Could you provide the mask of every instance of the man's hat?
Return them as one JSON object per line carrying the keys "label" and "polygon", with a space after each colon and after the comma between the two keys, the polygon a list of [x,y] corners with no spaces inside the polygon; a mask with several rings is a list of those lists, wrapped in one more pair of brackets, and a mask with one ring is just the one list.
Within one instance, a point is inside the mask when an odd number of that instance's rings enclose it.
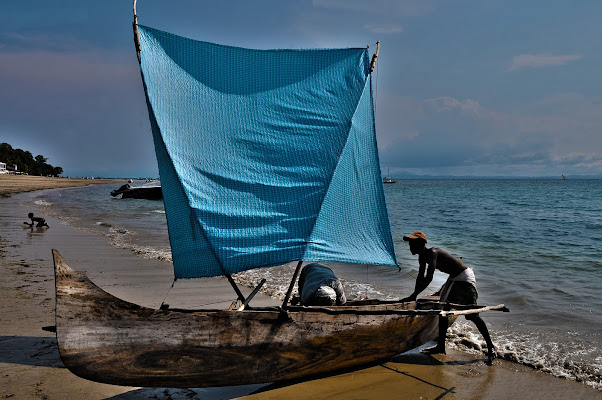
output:
{"label": "man's hat", "polygon": [[420,239],[424,240],[425,243],[427,243],[427,238],[425,234],[423,232],[419,231],[416,231],[409,235],[403,236],[403,240],[406,241],[414,240],[415,239]]}

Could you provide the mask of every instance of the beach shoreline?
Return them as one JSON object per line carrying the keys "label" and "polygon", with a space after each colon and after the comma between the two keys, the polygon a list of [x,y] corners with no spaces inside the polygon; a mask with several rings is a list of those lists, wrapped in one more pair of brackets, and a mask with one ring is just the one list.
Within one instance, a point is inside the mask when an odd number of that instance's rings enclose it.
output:
{"label": "beach shoreline", "polygon": [[[163,298],[155,293],[167,293],[173,273],[168,263],[140,258],[128,251],[110,246],[104,237],[76,230],[51,217],[46,218],[52,228],[31,228],[24,226],[23,221],[30,209],[22,204],[29,194],[16,194],[41,188],[28,179],[20,182],[21,188],[11,189],[10,197],[0,198],[0,267],[3,277],[0,288],[0,305],[4,311],[0,314],[0,397],[24,399],[35,398],[58,399],[104,399],[189,398],[218,399],[245,398],[251,399],[308,398],[392,398],[495,399],[532,397],[535,392],[539,398],[565,398],[602,399],[602,392],[576,382],[560,378],[505,360],[495,360],[492,367],[485,365],[485,357],[451,350],[445,355],[432,356],[420,354],[398,356],[383,364],[340,374],[296,383],[201,389],[132,388],[95,383],[76,377],[64,368],[59,357],[54,334],[41,329],[54,324],[54,283],[50,248],[57,248],[73,268],[86,271],[92,280],[114,295],[145,306],[157,308]],[[72,186],[106,182],[87,180],[66,181],[62,178],[45,178],[43,188],[58,187],[65,182]],[[192,284],[170,300],[186,306],[197,294]],[[3,193],[5,181],[0,178],[0,197]],[[126,273],[120,270],[122,265],[128,265]],[[259,297],[260,301],[270,301],[264,297]]]}
{"label": "beach shoreline", "polygon": [[13,194],[38,190],[85,186],[87,185],[118,182],[126,181],[123,179],[95,179],[73,178],[51,177],[24,175],[0,174],[0,198],[5,197],[9,197]]}

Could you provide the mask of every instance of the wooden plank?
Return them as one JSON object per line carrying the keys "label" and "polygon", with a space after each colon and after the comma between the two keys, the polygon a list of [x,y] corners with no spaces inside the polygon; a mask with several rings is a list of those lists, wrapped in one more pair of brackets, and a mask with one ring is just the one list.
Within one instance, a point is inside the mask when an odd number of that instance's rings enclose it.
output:
{"label": "wooden plank", "polygon": [[503,304],[500,304],[495,306],[488,306],[470,309],[464,310],[441,311],[441,315],[445,317],[446,316],[455,316],[466,315],[485,312],[487,311],[494,310],[506,312],[510,312],[510,309]]}

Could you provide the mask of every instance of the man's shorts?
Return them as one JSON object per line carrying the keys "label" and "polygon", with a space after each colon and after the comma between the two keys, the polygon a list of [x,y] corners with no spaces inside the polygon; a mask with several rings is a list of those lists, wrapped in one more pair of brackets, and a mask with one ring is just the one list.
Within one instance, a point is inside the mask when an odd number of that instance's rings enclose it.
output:
{"label": "man's shorts", "polygon": [[472,305],[477,304],[478,293],[475,287],[471,283],[467,282],[454,282],[452,286],[448,295],[447,300],[450,303],[466,305]]}

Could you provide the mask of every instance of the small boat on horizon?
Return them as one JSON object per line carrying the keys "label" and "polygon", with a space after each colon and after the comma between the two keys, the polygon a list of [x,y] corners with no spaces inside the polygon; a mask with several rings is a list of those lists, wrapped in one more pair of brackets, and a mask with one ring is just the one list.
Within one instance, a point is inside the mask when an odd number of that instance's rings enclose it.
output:
{"label": "small boat on horizon", "polygon": [[386,184],[390,184],[397,183],[397,181],[390,177],[390,171],[388,167],[387,177],[386,175],[383,179],[383,183]]}

